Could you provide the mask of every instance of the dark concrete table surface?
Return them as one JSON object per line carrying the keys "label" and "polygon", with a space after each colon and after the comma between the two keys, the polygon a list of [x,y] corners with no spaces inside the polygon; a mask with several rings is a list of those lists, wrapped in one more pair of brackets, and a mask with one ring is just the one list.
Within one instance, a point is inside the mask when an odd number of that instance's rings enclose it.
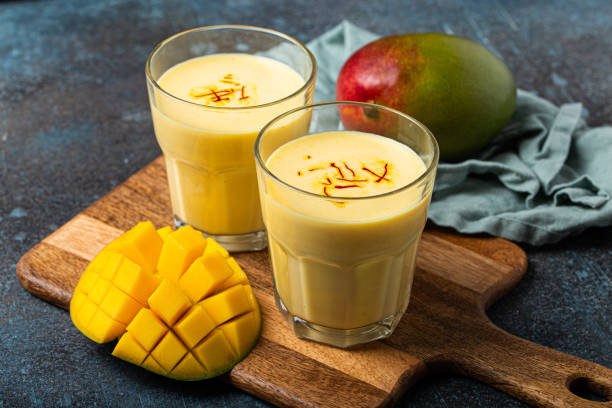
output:
{"label": "dark concrete table surface", "polygon": [[[98,346],[78,333],[66,312],[32,296],[21,287],[15,275],[16,262],[29,248],[160,154],[153,135],[144,79],[144,63],[153,46],[167,36],[192,27],[227,23],[257,25],[279,30],[306,42],[345,19],[383,35],[406,32],[435,31],[454,33],[478,41],[501,55],[514,73],[519,86],[558,103],[581,101],[586,109],[590,126],[612,123],[612,2],[605,0],[545,1],[501,1],[301,0],[283,2],[248,0],[206,1],[116,1],[0,2],[0,279],[0,406],[265,406],[269,405],[218,380],[184,384],[157,377],[110,356],[111,346]],[[521,284],[489,311],[495,324],[522,338],[611,367],[612,228],[595,228],[555,245],[540,247],[523,246],[529,256],[529,268]],[[526,405],[488,386],[449,373],[418,382],[397,404],[403,407],[430,406],[521,407]]]}

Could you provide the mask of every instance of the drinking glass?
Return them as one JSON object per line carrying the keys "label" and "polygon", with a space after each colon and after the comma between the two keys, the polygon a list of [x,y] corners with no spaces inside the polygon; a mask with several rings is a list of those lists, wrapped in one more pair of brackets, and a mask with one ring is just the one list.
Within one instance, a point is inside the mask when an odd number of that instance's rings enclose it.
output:
{"label": "drinking glass", "polygon": [[[420,122],[398,111],[378,105],[353,102],[330,102],[297,108],[274,119],[261,130],[255,143],[255,153],[263,218],[267,231],[273,276],[276,305],[297,336],[343,348],[389,336],[397,325],[408,305],[420,237],[425,224],[439,156],[438,145],[432,133]],[[302,136],[331,131],[352,131],[370,133],[394,140],[412,149],[424,163],[424,170],[412,182],[380,195],[359,197],[334,197],[302,190],[284,181],[282,176],[270,170],[267,160],[279,147]],[[309,127],[287,129],[296,118],[309,117]],[[351,211],[338,218],[338,214],[347,209]]]}
{"label": "drinking glass", "polygon": [[[156,46],[146,63],[146,78],[155,134],[164,156],[165,160],[174,220],[177,226],[188,224],[214,239],[230,251],[258,250],[265,248],[266,240],[258,196],[253,147],[256,136],[263,126],[273,118],[286,111],[312,102],[313,91],[317,67],[314,57],[300,42],[282,33],[257,27],[227,25],[197,28],[174,35]],[[285,64],[302,77],[303,85],[297,89],[287,89],[285,97],[268,103],[243,107],[209,106],[184,99],[165,90],[158,82],[161,76],[172,67],[194,58],[216,54],[237,54],[266,57]],[[297,118],[288,127],[305,127],[304,119]],[[256,90],[263,94],[265,88]]]}

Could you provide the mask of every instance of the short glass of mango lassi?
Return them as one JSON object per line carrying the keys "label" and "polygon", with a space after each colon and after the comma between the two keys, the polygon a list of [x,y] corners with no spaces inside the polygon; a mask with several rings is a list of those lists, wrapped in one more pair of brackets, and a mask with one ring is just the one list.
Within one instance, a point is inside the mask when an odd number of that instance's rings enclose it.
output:
{"label": "short glass of mango lassi", "polygon": [[[377,105],[353,102],[330,102],[295,109],[276,118],[262,129],[255,144],[259,189],[264,221],[267,231],[277,306],[297,336],[344,348],[390,336],[408,306],[419,240],[424,227],[439,155],[437,142],[432,134],[423,124],[400,112]],[[311,118],[308,128],[287,130],[296,119],[305,116]]]}
{"label": "short glass of mango lassi", "polygon": [[[155,47],[146,64],[147,84],[155,134],[165,158],[173,214],[177,225],[188,224],[214,239],[230,251],[258,250],[265,248],[266,240],[258,196],[253,146],[257,134],[266,123],[283,112],[311,103],[317,67],[314,57],[301,43],[281,33],[266,29],[246,26],[212,26],[190,30],[170,37]],[[308,116],[302,115],[286,127],[287,132],[300,131],[308,126]]]}

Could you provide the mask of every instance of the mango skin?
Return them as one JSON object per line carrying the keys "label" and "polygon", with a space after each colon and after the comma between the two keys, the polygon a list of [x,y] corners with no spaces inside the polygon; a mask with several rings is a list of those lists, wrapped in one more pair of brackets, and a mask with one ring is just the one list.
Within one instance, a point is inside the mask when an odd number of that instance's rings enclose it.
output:
{"label": "mango skin", "polygon": [[[261,332],[261,312],[246,275],[229,253],[210,238],[205,240],[187,225],[174,232],[166,228],[156,231],[151,222],[142,222],[106,246],[91,262],[79,280],[70,304],[71,319],[77,328],[92,340],[101,344],[119,338],[112,355],[153,372],[176,380],[193,381],[215,377],[228,371],[248,355],[257,342]],[[215,259],[213,263],[207,262],[184,284],[180,282],[183,258],[186,252],[175,248],[177,244],[182,248],[192,244],[194,239],[200,243],[196,253],[197,259]],[[163,274],[157,271],[151,272],[151,262],[158,260],[159,254],[166,244],[179,259],[175,264],[180,271]],[[190,299],[184,290],[199,283],[199,279],[211,289],[199,297]],[[223,274],[216,273],[219,267],[223,268]]]}
{"label": "mango skin", "polygon": [[[399,110],[425,124],[432,132],[438,141],[441,160],[456,161],[464,158],[484,147],[503,127],[513,114],[516,104],[516,86],[512,73],[502,61],[484,47],[474,42],[460,37],[437,33],[419,33],[385,37],[366,45],[353,54],[345,63],[339,74],[336,90],[336,99],[340,101],[357,101],[375,103]],[[347,129],[384,134],[394,132],[396,124],[390,117],[368,115],[367,109],[345,107],[340,108],[342,121]]]}

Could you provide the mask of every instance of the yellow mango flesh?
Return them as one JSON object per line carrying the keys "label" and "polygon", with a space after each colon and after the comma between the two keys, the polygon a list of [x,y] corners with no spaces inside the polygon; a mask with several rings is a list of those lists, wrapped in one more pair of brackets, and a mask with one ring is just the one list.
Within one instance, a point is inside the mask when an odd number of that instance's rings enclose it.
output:
{"label": "yellow mango flesh", "polygon": [[245,273],[224,248],[210,238],[203,238],[201,234],[190,227],[182,227],[174,231],[168,226],[156,231],[151,222],[142,222],[106,246],[91,262],[81,277],[73,294],[70,306],[71,320],[81,332],[94,341],[104,343],[119,338],[112,355],[156,373],[179,380],[198,380],[212,377],[226,372],[247,355],[257,342],[261,328],[261,313]]}

